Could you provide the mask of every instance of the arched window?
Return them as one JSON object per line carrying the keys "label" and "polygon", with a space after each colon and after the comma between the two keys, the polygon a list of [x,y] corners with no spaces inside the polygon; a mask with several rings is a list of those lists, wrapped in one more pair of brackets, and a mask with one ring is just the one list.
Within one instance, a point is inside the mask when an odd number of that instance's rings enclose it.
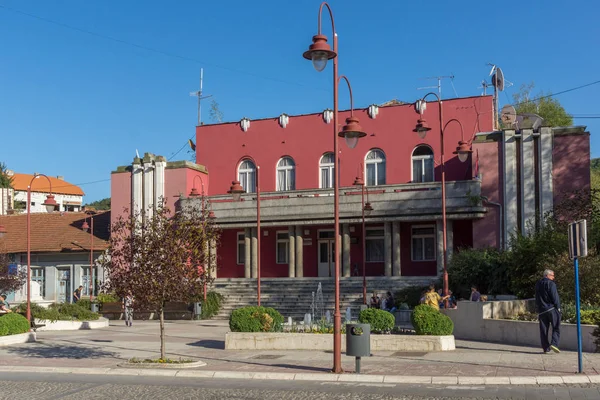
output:
{"label": "arched window", "polygon": [[249,160],[244,160],[240,165],[238,169],[238,178],[241,185],[247,193],[251,193],[256,191],[256,168],[253,162]]}
{"label": "arched window", "polygon": [[333,153],[325,153],[321,158],[319,166],[320,166],[320,188],[332,188],[334,185],[334,178],[335,180],[334,171],[334,157]]}
{"label": "arched window", "polygon": [[434,161],[432,149],[428,146],[424,145],[420,145],[415,148],[412,155],[412,182],[434,182]]}
{"label": "arched window", "polygon": [[384,185],[386,182],[386,160],[385,155],[382,150],[375,149],[368,152],[366,157],[365,164],[366,185],[369,186]]}
{"label": "arched window", "polygon": [[284,157],[279,160],[277,167],[277,191],[286,191],[295,190],[295,164],[294,160],[290,157]]}

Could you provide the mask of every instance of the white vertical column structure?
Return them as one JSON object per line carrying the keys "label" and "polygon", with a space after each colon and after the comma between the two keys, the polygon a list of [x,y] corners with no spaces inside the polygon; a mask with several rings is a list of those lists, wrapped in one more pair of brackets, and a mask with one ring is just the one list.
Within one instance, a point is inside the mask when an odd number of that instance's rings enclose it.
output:
{"label": "white vertical column structure", "polygon": [[342,245],[343,277],[351,277],[351,265],[350,248],[351,244],[349,228],[349,224],[345,223],[346,224],[342,224]]}
{"label": "white vertical column structure", "polygon": [[538,170],[540,175],[538,180],[539,184],[539,208],[541,225],[545,222],[544,218],[548,212],[552,211],[553,207],[553,177],[552,173],[553,167],[553,130],[549,127],[541,127],[540,131],[538,151]]}
{"label": "white vertical column structure", "polygon": [[165,158],[161,156],[158,156],[155,161],[154,166],[155,166],[154,173],[154,201],[153,203],[157,206],[164,204],[165,198],[165,170],[167,163]]}
{"label": "white vertical column structure", "polygon": [[244,247],[245,251],[244,258],[244,278],[251,278],[252,248],[251,249],[252,243],[251,245],[252,232],[251,228],[245,228],[244,233]]}
{"label": "white vertical column structure", "polygon": [[518,229],[518,223],[517,216],[518,212],[517,195],[517,159],[516,155],[517,151],[517,143],[514,130],[503,130],[503,176],[504,188],[503,192],[504,218],[504,226],[505,228],[503,242],[508,244],[508,239],[510,235],[516,233]]}
{"label": "white vertical column structure", "polygon": [[296,244],[295,242],[296,250],[296,255],[295,259],[296,263],[296,277],[303,277],[303,235],[302,237],[303,231],[302,226],[298,225],[294,228],[296,228]]}
{"label": "white vertical column structure", "polygon": [[401,276],[401,245],[400,224],[399,220],[392,222],[392,243],[393,261],[392,276]]}
{"label": "white vertical column structure", "polygon": [[252,248],[251,257],[251,278],[257,278],[258,274],[257,264],[258,256],[258,243],[257,228],[251,228],[251,250]]}
{"label": "white vertical column structure", "polygon": [[523,129],[521,133],[521,155],[520,159],[521,171],[521,185],[520,189],[521,197],[521,219],[520,223],[521,231],[525,234],[531,234],[531,229],[535,228],[536,195],[535,178],[535,162],[533,130],[529,129]]}
{"label": "white vertical column structure", "polygon": [[153,161],[150,155],[147,152],[143,160],[144,175],[143,176],[143,209],[145,214],[150,218],[153,216],[153,210],[155,205],[154,200],[154,168]]}
{"label": "white vertical column structure", "polygon": [[296,253],[295,245],[296,243],[295,239],[296,237],[296,231],[295,226],[291,225],[288,229],[289,242],[288,249],[288,277],[292,278],[295,277],[296,269],[296,259],[295,261]]}
{"label": "white vertical column structure", "polygon": [[391,222],[385,222],[384,225],[384,272],[385,276],[392,276],[392,241],[391,226]]}
{"label": "white vertical column structure", "polygon": [[131,208],[133,214],[137,214],[140,218],[143,206],[143,168],[141,164],[141,160],[136,157],[132,165],[131,192],[132,198],[131,200],[132,204]]}
{"label": "white vertical column structure", "polygon": [[440,220],[436,220],[436,224],[437,248],[436,256],[438,276],[443,276],[443,224],[441,218]]}

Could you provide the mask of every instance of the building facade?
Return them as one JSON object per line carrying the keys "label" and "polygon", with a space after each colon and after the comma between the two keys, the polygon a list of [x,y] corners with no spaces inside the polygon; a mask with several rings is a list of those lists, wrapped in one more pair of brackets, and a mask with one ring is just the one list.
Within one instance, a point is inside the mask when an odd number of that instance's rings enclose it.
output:
{"label": "building facade", "polygon": [[[174,205],[200,201],[199,197],[189,195],[194,187],[207,196],[222,233],[219,243],[214,243],[210,250],[218,267],[217,278],[253,278],[257,276],[259,233],[260,237],[261,278],[333,277],[334,256],[333,181],[340,180],[340,217],[341,231],[340,273],[342,277],[362,276],[364,256],[366,276],[409,277],[437,277],[443,266],[441,171],[441,148],[438,106],[431,102],[423,115],[432,129],[424,138],[414,132],[419,117],[412,104],[396,104],[353,111],[367,134],[352,150],[340,143],[339,171],[334,171],[331,111],[297,116],[282,115],[261,120],[198,126],[196,132],[196,164],[179,165],[170,173],[168,164],[149,154],[127,167],[121,167],[113,173],[113,214],[115,202],[138,210],[155,202],[161,192]],[[453,120],[444,130],[448,256],[461,247],[505,246],[510,235],[543,221],[538,217],[551,209],[562,193],[589,186],[589,135],[583,127],[493,131],[492,97],[482,96],[442,101],[444,123]],[[365,181],[366,200],[374,209],[365,217],[366,230],[362,230],[363,198],[361,188],[353,185],[357,176]],[[472,144],[473,154],[463,163],[453,153],[461,140]],[[233,180],[239,181],[247,193],[236,203],[228,193]],[[257,185],[261,193],[261,233],[257,232]],[[340,122],[350,115],[349,111],[341,111]],[[567,160],[576,160],[577,166],[568,166]]]}

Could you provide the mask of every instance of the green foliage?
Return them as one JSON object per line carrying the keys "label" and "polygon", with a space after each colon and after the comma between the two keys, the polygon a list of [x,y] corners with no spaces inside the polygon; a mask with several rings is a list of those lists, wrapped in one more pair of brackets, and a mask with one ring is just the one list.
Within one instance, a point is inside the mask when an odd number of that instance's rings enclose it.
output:
{"label": "green foliage", "polygon": [[232,332],[278,332],[282,331],[283,317],[278,311],[272,308],[252,306],[248,306],[234,310],[230,316],[229,325]]}
{"label": "green foliage", "polygon": [[8,313],[0,317],[0,336],[12,335],[24,333],[28,332],[30,328],[30,324],[25,317],[17,313]]}
{"label": "green foliage", "polygon": [[464,248],[452,255],[448,268],[449,281],[453,292],[456,298],[469,298],[470,294],[470,289],[474,284],[481,293],[495,294],[508,293],[509,282],[504,253],[494,248],[474,249],[468,249]]}
{"label": "green foliage", "polygon": [[361,310],[359,317],[359,322],[361,323],[370,324],[372,332],[377,333],[387,333],[391,332],[395,325],[395,318],[393,314],[384,310],[372,308]]}
{"label": "green foliage", "polygon": [[411,316],[411,321],[417,335],[432,335],[439,336],[452,335],[454,326],[451,319],[437,310],[427,305],[420,305],[415,308]]}
{"label": "green foliage", "polygon": [[[600,286],[600,256],[595,249],[590,249],[587,257],[579,259],[580,284],[580,299],[582,304],[600,305],[600,292],[598,289]],[[567,253],[563,253],[554,260],[547,263],[546,267],[555,271],[555,280],[562,302],[568,302],[575,303],[575,281],[573,266],[573,261],[569,258]]]}
{"label": "green foliage", "polygon": [[110,210],[111,208],[111,198],[109,197],[110,198],[106,198],[89,203],[83,206],[88,207],[92,207],[96,209],[97,210]]}
{"label": "green foliage", "polygon": [[[51,304],[47,309],[35,303],[31,303],[31,313],[33,318],[41,320],[45,320],[53,322],[56,321],[90,321],[99,319],[100,314],[91,312],[90,309],[83,308],[79,303],[75,304],[63,303],[57,303]],[[21,303],[17,308],[19,312],[24,313],[27,307],[26,303]]]}
{"label": "green foliage", "polygon": [[0,162],[0,188],[12,188],[14,177],[8,175],[8,169],[5,163],[4,162]]}
{"label": "green foliage", "polygon": [[515,103],[515,107],[517,114],[530,113],[536,114],[545,119],[544,120],[543,126],[558,127],[570,126],[574,123],[572,118],[556,98],[550,97],[543,97],[551,94],[545,94],[541,92],[534,96],[531,94],[535,86],[533,82],[528,85],[522,85],[519,92],[513,95],[513,99]]}
{"label": "green foliage", "polygon": [[118,302],[122,300],[116,294],[112,293],[99,293],[97,297],[96,298],[97,301],[102,304],[107,303]]}
{"label": "green foliage", "polygon": [[88,299],[80,299],[76,304],[80,307],[86,309],[91,310],[91,301]]}
{"label": "green foliage", "polygon": [[207,297],[206,302],[202,302],[201,317],[203,319],[209,319],[218,313],[221,307],[223,296],[217,292],[211,291],[207,293]]}

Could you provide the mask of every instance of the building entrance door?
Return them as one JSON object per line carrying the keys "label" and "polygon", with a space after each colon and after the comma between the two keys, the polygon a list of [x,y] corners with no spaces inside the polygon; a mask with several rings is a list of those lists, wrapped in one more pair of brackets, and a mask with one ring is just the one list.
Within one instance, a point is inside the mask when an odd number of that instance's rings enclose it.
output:
{"label": "building entrance door", "polygon": [[335,259],[335,251],[334,230],[329,231],[319,231],[318,250],[318,277],[334,277]]}
{"label": "building entrance door", "polygon": [[71,293],[70,274],[70,268],[59,268],[57,272],[58,289],[57,298],[57,302],[62,303],[69,302]]}

